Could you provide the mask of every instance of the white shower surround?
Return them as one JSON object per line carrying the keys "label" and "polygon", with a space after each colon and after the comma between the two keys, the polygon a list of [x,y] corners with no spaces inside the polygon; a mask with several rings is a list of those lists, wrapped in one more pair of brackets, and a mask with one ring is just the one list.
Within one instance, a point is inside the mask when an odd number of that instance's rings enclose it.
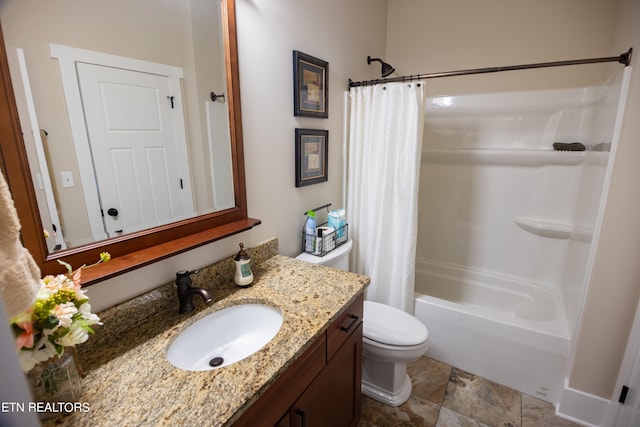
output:
{"label": "white shower surround", "polygon": [[427,354],[437,359],[554,403],[558,402],[563,387],[569,349],[574,336],[584,295],[592,242],[598,218],[610,153],[606,151],[560,152],[552,150],[553,142],[582,142],[589,148],[601,143],[611,143],[617,116],[623,72],[599,87],[539,91],[432,97],[427,99],[419,200],[419,229],[416,259],[416,286],[415,315],[429,327],[430,343]]}

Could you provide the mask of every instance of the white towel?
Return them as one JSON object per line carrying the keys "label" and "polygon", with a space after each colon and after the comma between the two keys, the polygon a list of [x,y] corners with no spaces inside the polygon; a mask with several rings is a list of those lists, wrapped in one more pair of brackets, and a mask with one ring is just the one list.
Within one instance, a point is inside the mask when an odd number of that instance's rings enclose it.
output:
{"label": "white towel", "polygon": [[20,225],[10,191],[3,175],[0,172],[0,213],[2,214],[0,217],[0,250],[2,250],[6,242],[13,242],[19,239]]}
{"label": "white towel", "polygon": [[23,247],[20,240],[20,224],[8,186],[2,173],[0,173],[0,290],[7,314],[8,320],[19,314],[31,306],[35,300],[37,292],[40,287],[40,270],[28,250]]}

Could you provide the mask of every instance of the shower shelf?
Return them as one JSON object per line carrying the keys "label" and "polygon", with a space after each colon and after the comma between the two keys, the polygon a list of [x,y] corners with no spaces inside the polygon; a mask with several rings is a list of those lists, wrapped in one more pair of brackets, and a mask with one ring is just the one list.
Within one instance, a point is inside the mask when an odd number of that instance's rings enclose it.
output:
{"label": "shower shelf", "polygon": [[526,166],[567,165],[579,165],[585,162],[587,152],[556,151],[551,149],[511,149],[507,148],[503,149],[497,148],[424,148],[422,154],[422,163],[457,163],[505,165]]}
{"label": "shower shelf", "polygon": [[570,238],[573,240],[588,243],[592,242],[593,234],[593,226],[576,226],[566,223],[554,222],[531,218],[519,217],[515,217],[514,222],[522,229],[538,236],[559,239],[566,239]]}
{"label": "shower shelf", "polygon": [[514,221],[518,226],[524,230],[542,237],[546,237],[558,239],[568,239],[573,234],[573,225],[564,223],[547,221],[533,218],[515,217]]}

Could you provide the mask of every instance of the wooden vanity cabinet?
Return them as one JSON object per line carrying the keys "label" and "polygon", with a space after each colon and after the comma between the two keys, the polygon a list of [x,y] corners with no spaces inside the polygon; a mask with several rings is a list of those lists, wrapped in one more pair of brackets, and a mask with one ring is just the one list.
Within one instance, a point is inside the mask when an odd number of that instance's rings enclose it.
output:
{"label": "wooden vanity cabinet", "polygon": [[290,411],[290,419],[292,427],[326,427],[353,426],[357,425],[360,418],[360,391],[362,352],[362,324],[360,323],[336,354],[327,364],[325,368],[299,398],[292,407]]}
{"label": "wooden vanity cabinet", "polygon": [[360,418],[361,390],[363,293],[330,325],[325,333],[312,344],[292,365],[233,425],[237,427],[247,426],[306,427],[352,427],[357,425]]}

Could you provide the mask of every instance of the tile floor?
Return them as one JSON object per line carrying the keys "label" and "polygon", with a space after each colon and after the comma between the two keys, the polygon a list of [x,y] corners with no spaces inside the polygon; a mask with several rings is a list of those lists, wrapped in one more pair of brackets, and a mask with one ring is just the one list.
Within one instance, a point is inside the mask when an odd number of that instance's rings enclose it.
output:
{"label": "tile floor", "polygon": [[541,400],[426,357],[422,358],[408,366],[408,372],[413,384],[412,395],[406,403],[396,408],[388,407],[363,395],[361,419],[358,427],[393,427],[398,426],[449,427],[483,427],[487,426],[504,427],[573,427],[579,425],[554,416],[554,406]]}

